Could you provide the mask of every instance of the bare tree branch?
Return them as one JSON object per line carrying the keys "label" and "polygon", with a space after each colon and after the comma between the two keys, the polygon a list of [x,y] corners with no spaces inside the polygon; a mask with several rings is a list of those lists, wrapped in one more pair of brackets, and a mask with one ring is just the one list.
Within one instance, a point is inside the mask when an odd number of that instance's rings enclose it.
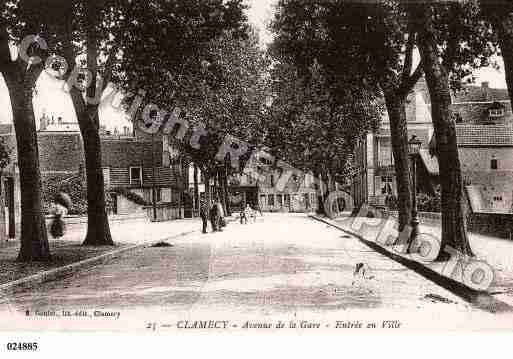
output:
{"label": "bare tree branch", "polygon": [[409,78],[402,82],[400,87],[398,91],[400,94],[407,95],[413,88],[418,81],[423,75],[424,74],[423,69],[422,62],[420,62],[412,75],[408,77]]}

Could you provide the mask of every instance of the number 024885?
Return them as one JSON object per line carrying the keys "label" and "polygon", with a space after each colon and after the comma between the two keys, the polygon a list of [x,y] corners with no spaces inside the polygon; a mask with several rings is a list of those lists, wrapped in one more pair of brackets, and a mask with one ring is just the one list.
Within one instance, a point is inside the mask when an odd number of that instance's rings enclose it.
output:
{"label": "number 024885", "polygon": [[8,351],[36,351],[38,348],[38,343],[36,342],[8,342],[6,346]]}

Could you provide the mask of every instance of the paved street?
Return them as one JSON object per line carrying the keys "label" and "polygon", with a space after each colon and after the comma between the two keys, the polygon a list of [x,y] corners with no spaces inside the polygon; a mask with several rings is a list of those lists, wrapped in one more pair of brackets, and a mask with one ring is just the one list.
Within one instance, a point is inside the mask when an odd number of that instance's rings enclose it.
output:
{"label": "paved street", "polygon": [[[378,254],[354,238],[304,215],[271,214],[258,219],[257,223],[246,225],[231,223],[224,232],[204,235],[198,232],[172,241],[173,246],[140,249],[58,281],[47,283],[31,290],[19,291],[0,300],[0,311],[20,316],[27,310],[90,310],[116,308],[123,311],[126,325],[131,325],[127,318],[181,318],[200,315],[261,318],[280,316],[311,316],[324,318],[373,317],[383,314],[389,319],[403,318],[410,327],[444,327],[471,326],[474,321],[479,328],[487,327],[486,321],[494,316],[474,308],[457,297],[390,259]],[[364,263],[365,275],[353,275],[357,263]],[[495,319],[490,325],[499,325]]]}

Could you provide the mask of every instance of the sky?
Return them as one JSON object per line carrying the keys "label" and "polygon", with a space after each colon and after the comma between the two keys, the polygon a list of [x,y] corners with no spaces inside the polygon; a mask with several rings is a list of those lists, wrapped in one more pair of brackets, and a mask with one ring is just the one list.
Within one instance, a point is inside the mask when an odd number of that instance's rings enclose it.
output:
{"label": "sky", "polygon": [[[69,95],[64,89],[63,82],[55,79],[43,72],[36,85],[36,95],[34,99],[34,107],[36,122],[36,127],[39,127],[39,119],[44,112],[49,115],[60,116],[67,122],[76,122],[76,118]],[[278,0],[245,0],[249,7],[247,14],[249,20],[259,31],[261,45],[264,47],[272,41],[272,35],[267,29],[267,25],[272,17],[273,11],[273,6]],[[119,130],[124,126],[130,126],[130,124],[125,118],[124,114],[107,104],[100,107],[100,119],[101,123],[111,130],[116,126]],[[476,85],[487,80],[491,88],[506,88],[506,84],[503,71],[498,71],[491,68],[485,68],[476,72]],[[3,80],[0,73],[0,123],[12,123],[12,113],[9,96]]]}

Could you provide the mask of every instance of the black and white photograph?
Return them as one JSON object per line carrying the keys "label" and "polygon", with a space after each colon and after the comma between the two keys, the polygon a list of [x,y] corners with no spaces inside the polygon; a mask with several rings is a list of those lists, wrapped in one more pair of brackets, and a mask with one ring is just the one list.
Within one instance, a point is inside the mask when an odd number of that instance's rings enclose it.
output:
{"label": "black and white photograph", "polygon": [[11,340],[1,333],[93,333],[99,331],[166,336],[213,334],[241,335],[399,334],[409,332],[512,331],[513,323],[513,0],[0,0],[0,350],[36,353],[42,346],[35,340]]}

